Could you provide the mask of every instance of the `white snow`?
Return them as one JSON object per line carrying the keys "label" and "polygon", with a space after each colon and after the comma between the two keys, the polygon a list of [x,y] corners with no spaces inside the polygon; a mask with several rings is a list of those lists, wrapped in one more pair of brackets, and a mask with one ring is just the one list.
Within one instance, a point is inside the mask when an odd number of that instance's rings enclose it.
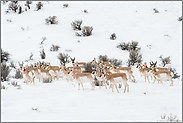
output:
{"label": "white snow", "polygon": [[[18,62],[22,62],[29,58],[31,51],[34,55],[32,61],[25,63],[29,65],[38,61],[42,61],[50,62],[53,65],[59,65],[58,53],[68,53],[71,57],[75,57],[77,62],[90,62],[94,57],[97,59],[99,55],[106,55],[110,58],[114,58],[122,60],[123,66],[127,66],[126,63],[129,57],[129,53],[116,48],[117,44],[124,42],[138,41],[141,48],[143,63],[147,62],[148,67],[150,61],[157,61],[159,66],[161,62],[159,56],[167,57],[170,56],[171,60],[170,66],[176,69],[180,76],[180,79],[175,79],[173,88],[170,85],[170,81],[159,84],[150,79],[150,83],[144,81],[144,77],[140,77],[140,74],[137,68],[132,67],[133,73],[138,83],[128,82],[130,90],[129,93],[123,93],[124,88],[119,88],[120,94],[114,89],[113,94],[111,89],[105,89],[104,85],[101,89],[96,85],[95,90],[91,91],[91,86],[89,82],[84,84],[85,91],[80,87],[78,91],[78,86],[76,81],[67,83],[66,78],[60,78],[52,83],[43,83],[35,79],[35,86],[25,84],[23,79],[15,79],[11,78],[9,82],[0,82],[8,88],[6,89],[1,89],[1,118],[3,122],[12,122],[21,121],[25,122],[38,121],[74,121],[117,121],[121,122],[128,121],[134,122],[135,121],[160,121],[162,116],[166,114],[167,116],[171,113],[176,116],[181,122],[182,116],[182,22],[178,21],[178,17],[182,16],[182,6],[181,2],[175,1],[152,2],[114,1],[89,1],[91,2],[83,1],[42,1],[44,4],[42,9],[34,12],[37,2],[33,1],[31,5],[31,9],[21,14],[16,14],[12,12],[5,14],[5,11],[8,7],[8,3],[3,5],[1,1],[1,44],[2,50],[11,53],[10,60],[15,62],[18,69]],[[93,26],[92,35],[88,37],[79,37],[75,36],[75,32],[71,26],[71,22],[77,20],[83,20],[82,26]],[[58,25],[45,25],[45,18],[50,16],[57,16]],[[58,44],[61,48],[56,53],[49,50],[52,44]],[[43,47],[46,54],[46,59],[42,60],[39,53]],[[22,89],[18,89],[10,84],[12,81],[17,81]],[[117,37],[115,41],[108,39],[112,33],[116,33]],[[40,44],[43,36],[47,38],[41,46]],[[68,8],[63,8],[64,2],[69,4]],[[154,13],[153,7],[157,9],[160,13]],[[19,5],[24,5],[25,1],[19,1]],[[10,73],[12,77],[15,73],[13,69]],[[85,8],[89,13],[82,12]],[[12,19],[12,22],[8,22],[7,19]],[[70,62],[67,66],[73,66]],[[24,31],[20,28],[24,28]],[[68,52],[66,50],[72,50]]]}

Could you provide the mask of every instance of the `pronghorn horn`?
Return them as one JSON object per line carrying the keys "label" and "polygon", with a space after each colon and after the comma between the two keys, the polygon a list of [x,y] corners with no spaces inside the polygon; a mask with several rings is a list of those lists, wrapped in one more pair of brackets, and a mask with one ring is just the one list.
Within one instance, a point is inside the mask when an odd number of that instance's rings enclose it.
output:
{"label": "pronghorn horn", "polygon": [[150,65],[152,65],[154,64],[150,62]]}
{"label": "pronghorn horn", "polygon": [[157,64],[157,61],[154,63]]}

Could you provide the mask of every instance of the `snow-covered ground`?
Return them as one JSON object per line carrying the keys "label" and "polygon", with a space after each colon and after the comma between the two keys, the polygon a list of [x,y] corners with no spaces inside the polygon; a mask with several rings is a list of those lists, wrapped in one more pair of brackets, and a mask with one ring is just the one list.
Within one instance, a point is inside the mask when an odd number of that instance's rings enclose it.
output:
{"label": "snow-covered ground", "polygon": [[[138,41],[140,46],[143,59],[143,63],[147,62],[149,67],[149,61],[156,61],[160,64],[159,56],[167,57],[170,56],[171,60],[171,67],[176,68],[177,72],[181,75],[180,79],[174,80],[174,85],[172,88],[169,81],[162,84],[145,82],[135,67],[132,67],[137,83],[128,82],[130,89],[129,93],[123,93],[123,88],[119,89],[120,93],[116,93],[116,89],[112,94],[111,89],[100,88],[96,87],[94,91],[91,91],[91,87],[89,83],[84,83],[85,91],[79,90],[76,82],[67,82],[65,78],[60,78],[59,81],[53,81],[53,83],[43,83],[36,80],[35,85],[26,85],[23,79],[16,79],[10,78],[10,82],[0,82],[8,88],[6,89],[1,89],[1,121],[92,121],[162,121],[161,116],[165,115],[169,116],[172,112],[181,122],[182,116],[182,21],[177,21],[178,17],[182,16],[182,6],[181,2],[131,2],[122,2],[118,1],[112,2],[99,1],[82,2],[78,1],[74,2],[68,1],[57,2],[51,1],[50,2],[44,1],[44,5],[42,9],[34,12],[37,2],[33,1],[31,9],[21,14],[16,14],[12,12],[5,14],[5,10],[9,7],[7,2],[4,6],[1,2],[1,44],[2,50],[9,52],[11,60],[18,66],[18,62],[24,61],[29,58],[31,51],[34,55],[33,60],[26,64],[34,63],[41,60],[39,51],[44,48],[46,55],[45,61],[49,62],[53,65],[59,65],[58,53],[67,53],[72,57],[76,57],[76,61],[81,61],[88,62],[100,55],[106,55],[110,58],[114,58],[122,60],[123,64],[122,66],[126,66],[126,62],[129,57],[129,53],[116,48],[117,44],[124,42]],[[71,26],[71,22],[76,20],[83,20],[82,26],[93,26],[93,31],[92,36],[86,37],[79,37],[75,36],[75,32]],[[58,21],[58,25],[45,25],[45,18],[50,16],[57,16]],[[52,44],[58,44],[61,48],[56,53],[49,50]],[[110,35],[115,32],[118,38],[114,41],[109,39]],[[21,88],[13,87],[10,83],[13,81],[17,81]],[[46,41],[41,46],[42,37],[47,37]],[[63,8],[64,2],[69,4],[68,8]],[[154,13],[153,7],[157,9],[160,13]],[[19,5],[23,5],[26,1],[19,1]],[[10,75],[14,75],[14,70],[12,70]],[[7,19],[12,19],[12,22],[8,22]],[[88,13],[82,11],[86,9]],[[25,28],[24,32],[21,27]],[[151,45],[150,49],[147,45]],[[27,31],[27,25],[29,28]],[[66,50],[72,50],[68,52]],[[67,66],[71,66],[69,63]]]}

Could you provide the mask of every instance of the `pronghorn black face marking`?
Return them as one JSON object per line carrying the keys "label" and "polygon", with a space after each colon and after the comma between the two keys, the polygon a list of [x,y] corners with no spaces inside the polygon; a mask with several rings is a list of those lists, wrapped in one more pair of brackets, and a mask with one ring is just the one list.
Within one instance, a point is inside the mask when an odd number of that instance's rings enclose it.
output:
{"label": "pronghorn black face marking", "polygon": [[72,58],[70,58],[73,64],[75,60],[75,56],[72,60]]}
{"label": "pronghorn black face marking", "polygon": [[68,74],[70,73],[69,71]]}

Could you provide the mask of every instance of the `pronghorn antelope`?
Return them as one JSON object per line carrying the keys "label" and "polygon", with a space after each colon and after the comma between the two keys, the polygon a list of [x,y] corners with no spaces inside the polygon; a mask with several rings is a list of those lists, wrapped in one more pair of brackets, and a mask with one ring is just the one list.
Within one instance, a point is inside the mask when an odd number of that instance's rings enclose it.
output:
{"label": "pronghorn antelope", "polygon": [[[129,86],[127,82],[128,80],[126,74],[127,73],[114,73],[110,74],[105,74],[105,79],[110,81],[110,82],[112,86],[112,93],[114,90],[114,85],[116,89],[119,94],[119,90],[117,88],[117,83],[121,83],[121,81],[124,85],[125,86],[124,93],[126,92],[126,88],[128,93],[129,91]],[[122,82],[121,80],[122,78]]]}
{"label": "pronghorn antelope", "polygon": [[153,68],[159,69],[157,70],[159,71],[164,70],[168,70],[169,72],[169,69],[168,68],[158,67],[156,66],[157,62],[157,60],[154,64],[153,62],[151,63],[150,61],[150,68],[154,69]]}
{"label": "pronghorn antelope", "polygon": [[127,73],[129,76],[129,80],[132,80],[132,76],[135,81],[135,77],[133,75],[133,70],[132,72],[131,67],[117,67],[113,65],[112,65],[111,69],[115,72],[120,73],[122,71],[127,72]]}
{"label": "pronghorn antelope", "polygon": [[62,65],[61,66],[61,71],[64,75],[65,77],[66,75],[67,82],[71,81],[72,82],[73,81],[71,73],[72,70],[66,69],[66,66]]}
{"label": "pronghorn antelope", "polygon": [[142,68],[148,68],[147,65],[147,63],[145,62]]}
{"label": "pronghorn antelope", "polygon": [[71,56],[70,58],[72,62],[72,63],[74,67],[76,63],[78,66],[83,65],[86,63],[84,62],[76,62],[75,64],[75,56],[72,60]]}
{"label": "pronghorn antelope", "polygon": [[89,82],[92,86],[91,90],[94,90],[95,88],[94,81],[93,83],[93,78],[91,74],[92,73],[75,73],[74,75],[73,73],[73,78],[76,79],[77,83],[78,81],[78,90],[80,90],[80,83],[83,89],[84,92],[83,82],[84,83],[85,82]]}
{"label": "pronghorn antelope", "polygon": [[59,70],[60,72],[60,67],[58,66],[51,66],[50,63],[48,63],[46,68],[44,69],[53,70],[55,75],[56,75],[57,80],[59,80],[58,75]]}
{"label": "pronghorn antelope", "polygon": [[101,64],[105,67],[109,67],[107,68],[111,67],[111,64],[107,61],[103,62],[105,61],[101,61]]}
{"label": "pronghorn antelope", "polygon": [[158,77],[159,81],[158,79],[158,84],[160,79],[161,84],[163,79],[164,80],[166,81],[167,78],[170,82],[171,81],[170,87],[171,86],[173,86],[173,82],[171,72],[166,70],[162,71],[164,70],[158,71],[155,69],[157,68],[152,68],[154,69],[151,69],[152,74],[153,73],[155,79],[153,83],[154,84]]}
{"label": "pronghorn antelope", "polygon": [[105,76],[104,73],[103,73],[99,71],[100,72],[94,71],[93,70],[92,75],[94,75],[93,79],[95,76],[99,82],[99,89],[101,89],[101,81],[103,81],[106,89],[107,89],[107,88],[104,76]]}
{"label": "pronghorn antelope", "polygon": [[152,74],[151,76],[150,68],[141,68],[143,67],[139,64],[141,63],[138,63],[136,69],[137,67],[139,71],[141,74],[141,78],[143,74],[144,77],[145,75],[145,81],[146,83],[146,78],[147,78],[149,83],[150,83],[149,78],[150,75],[152,80]]}
{"label": "pronghorn antelope", "polygon": [[85,68],[84,66],[79,66],[78,63],[75,63],[74,62],[73,67],[80,67],[82,71],[86,69]]}
{"label": "pronghorn antelope", "polygon": [[[32,71],[37,79],[39,79],[39,83],[40,82],[41,74],[38,68],[37,67],[37,66],[32,67],[34,66],[30,67],[26,65],[25,69],[29,71]],[[23,64],[24,63],[20,64],[19,62],[20,69],[21,67]]]}
{"label": "pronghorn antelope", "polygon": [[54,76],[49,73],[50,71],[50,70],[42,68],[41,69],[41,64],[40,66],[39,62],[37,67],[40,71],[41,75],[41,78],[42,82],[46,75],[46,79],[48,77],[51,81],[53,76],[54,78]]}
{"label": "pronghorn antelope", "polygon": [[35,78],[33,72],[30,70],[24,69],[26,68],[21,66],[19,69],[21,72],[22,70],[24,81],[25,79],[25,81],[27,85],[29,80],[31,85],[32,82],[35,86],[34,79]]}

